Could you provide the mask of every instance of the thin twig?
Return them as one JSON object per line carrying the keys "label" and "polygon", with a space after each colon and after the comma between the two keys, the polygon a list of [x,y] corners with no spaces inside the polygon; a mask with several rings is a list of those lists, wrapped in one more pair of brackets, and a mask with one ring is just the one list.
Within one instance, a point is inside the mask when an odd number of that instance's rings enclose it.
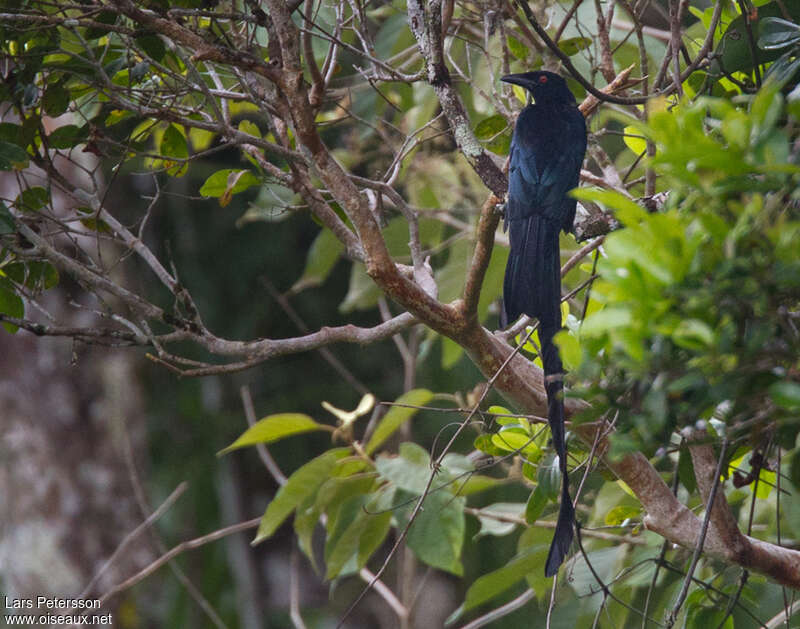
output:
{"label": "thin twig", "polygon": [[672,627],[677,620],[677,615],[687,596],[694,572],[702,551],[705,539],[711,519],[711,515],[719,483],[722,466],[724,461],[728,443],[727,438],[723,438],[714,478],[714,482],[711,488],[701,529],[693,555],[691,563],[679,595],[668,615],[666,625],[668,629]]}
{"label": "thin twig", "polygon": [[504,617],[522,607],[537,596],[534,590],[528,588],[526,591],[511,601],[481,616],[462,626],[461,629],[478,629]]}
{"label": "thin twig", "polygon": [[117,548],[96,573],[77,598],[84,599],[91,593],[94,587],[105,572],[118,558],[130,543],[162,516],[183,494],[188,488],[188,483],[184,481],[180,483],[158,508],[154,511],[140,524],[124,538]]}
{"label": "thin twig", "polygon": [[182,542],[175,546],[136,574],[114,586],[99,598],[101,606],[107,602],[113,596],[132,587],[152,574],[176,557],[184,552],[198,548],[233,534],[255,528],[261,523],[261,516],[220,529],[206,535]]}

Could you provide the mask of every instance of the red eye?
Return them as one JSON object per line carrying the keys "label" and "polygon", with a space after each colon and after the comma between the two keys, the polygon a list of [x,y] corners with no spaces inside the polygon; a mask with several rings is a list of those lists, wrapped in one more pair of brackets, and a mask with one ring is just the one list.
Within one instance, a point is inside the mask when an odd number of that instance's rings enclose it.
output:
{"label": "red eye", "polygon": [[541,84],[547,83],[548,79],[547,76],[543,75],[539,77],[538,82]]}

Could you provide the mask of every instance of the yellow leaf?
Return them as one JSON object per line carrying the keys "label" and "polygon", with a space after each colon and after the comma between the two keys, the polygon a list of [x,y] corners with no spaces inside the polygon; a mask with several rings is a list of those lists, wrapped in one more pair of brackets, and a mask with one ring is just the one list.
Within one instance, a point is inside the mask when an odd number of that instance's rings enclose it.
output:
{"label": "yellow leaf", "polygon": [[352,411],[345,411],[334,406],[326,401],[322,401],[323,408],[333,414],[339,421],[341,426],[347,426],[358,418],[371,411],[375,404],[376,399],[372,394],[368,393],[363,396],[356,409]]}

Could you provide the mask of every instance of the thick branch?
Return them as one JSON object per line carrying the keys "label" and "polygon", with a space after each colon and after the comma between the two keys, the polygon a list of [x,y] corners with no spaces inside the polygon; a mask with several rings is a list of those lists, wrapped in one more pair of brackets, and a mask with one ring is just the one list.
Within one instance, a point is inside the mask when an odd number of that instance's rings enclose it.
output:
{"label": "thick branch", "polygon": [[[641,453],[633,453],[618,461],[613,461],[604,456],[604,461],[615,474],[628,485],[640,501],[646,512],[644,523],[646,527],[672,542],[692,550],[696,547],[701,534],[702,522],[697,516],[677,499],[658,472]],[[800,590],[800,552],[737,533],[741,542],[732,545],[729,531],[721,532],[719,526],[728,517],[712,513],[714,527],[709,527],[704,542],[704,551],[707,555],[767,576],[782,584]],[[716,460],[699,446],[700,468],[704,471],[697,476],[702,496],[707,500],[713,481]],[[595,427],[585,424],[575,430],[588,444],[594,439]],[[529,412],[542,412],[542,408],[536,407]],[[715,507],[726,504],[715,499]],[[712,471],[710,480],[707,472],[710,466]]]}
{"label": "thick branch", "polygon": [[503,201],[491,193],[482,207],[476,234],[477,238],[471,264],[469,268],[464,290],[463,305],[465,315],[469,318],[477,318],[477,310],[482,283],[491,258],[495,233],[499,220],[499,214],[495,207]]}
{"label": "thick branch", "polygon": [[[689,446],[689,450],[693,464],[695,476],[702,500],[707,504],[714,483],[717,464],[717,459],[707,434],[703,432],[697,432],[692,437]],[[726,544],[735,552],[742,553],[746,544],[744,536],[739,529],[738,524],[727,502],[724,492],[718,492],[711,510],[711,524],[719,535],[724,539]]]}

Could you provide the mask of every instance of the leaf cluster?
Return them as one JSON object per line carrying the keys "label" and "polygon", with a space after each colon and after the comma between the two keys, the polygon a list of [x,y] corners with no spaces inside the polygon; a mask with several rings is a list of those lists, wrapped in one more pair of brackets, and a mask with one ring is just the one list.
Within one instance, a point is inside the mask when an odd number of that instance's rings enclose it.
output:
{"label": "leaf cluster", "polygon": [[636,123],[640,133],[654,142],[658,150],[652,164],[669,194],[666,211],[652,215],[619,195],[583,191],[614,210],[626,227],[607,238],[593,291],[599,309],[587,317],[577,334],[561,333],[562,346],[575,364],[582,390],[593,402],[593,414],[617,413],[626,437],[616,440],[622,450],[633,448],[652,454],[673,430],[695,425],[698,420],[720,420],[719,430],[762,427],[777,421],[792,447],[800,400],[800,335],[796,326],[800,301],[800,262],[797,245],[800,234],[797,185],[800,173],[793,151],[794,108],[790,103],[788,113],[781,93],[770,84],[745,106],[709,97],[654,115],[648,124]]}

